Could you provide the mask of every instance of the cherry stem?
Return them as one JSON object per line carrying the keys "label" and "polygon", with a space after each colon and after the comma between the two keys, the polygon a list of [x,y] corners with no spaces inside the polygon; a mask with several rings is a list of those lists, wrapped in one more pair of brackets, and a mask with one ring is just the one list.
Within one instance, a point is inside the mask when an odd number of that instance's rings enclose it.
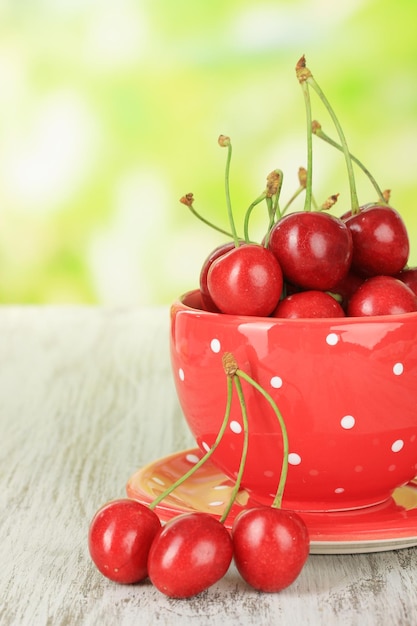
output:
{"label": "cherry stem", "polygon": [[267,178],[267,184],[266,195],[267,199],[274,199],[272,206],[270,210],[270,221],[274,222],[277,216],[280,218],[281,214],[279,207],[279,200],[281,192],[283,181],[284,176],[283,171],[279,169],[276,169],[270,173]]}
{"label": "cherry stem", "polygon": [[271,196],[266,196],[266,202],[268,209],[269,218],[269,222],[267,232],[263,244],[265,248],[269,248],[269,243],[270,235],[272,228],[275,223],[275,214],[274,207]]}
{"label": "cherry stem", "polygon": [[222,424],[215,441],[211,448],[202,456],[196,464],[176,481],[170,485],[170,486],[149,504],[149,509],[154,509],[160,502],[174,491],[178,487],[195,473],[210,457],[220,443],[225,432],[230,416],[231,406],[232,400],[233,382],[231,378],[227,376],[227,397],[225,413]]}
{"label": "cherry stem", "polygon": [[186,194],[186,196],[183,196],[180,200],[181,203],[186,205],[189,209],[191,213],[206,225],[222,234],[223,234],[233,239],[232,233],[214,224],[208,220],[199,213],[197,211],[194,206],[194,199],[192,194]]}
{"label": "cherry stem", "polygon": [[299,195],[303,192],[305,188],[304,186],[300,186],[294,193],[291,197],[287,202],[281,211],[281,216],[283,216],[289,208]]}
{"label": "cherry stem", "polygon": [[[379,186],[377,182],[373,176],[363,163],[356,157],[350,152],[350,157],[352,161],[356,163],[362,170],[369,180],[375,189],[379,199],[382,203],[386,203],[386,199],[383,192]],[[342,152],[343,152],[343,147],[335,141],[328,136],[322,129],[321,125],[317,121],[313,121],[312,130],[315,135],[326,142],[330,145]]]}
{"label": "cherry stem", "polygon": [[228,503],[220,519],[220,523],[224,523],[227,518],[239,492],[243,474],[245,468],[248,448],[248,439],[249,432],[247,411],[242,388],[241,383],[237,375],[233,375],[233,379],[239,400],[241,409],[243,428],[244,435],[240,463],[234,486]]}
{"label": "cherry stem", "polygon": [[282,500],[286,482],[288,470],[288,465],[289,447],[287,429],[281,413],[276,403],[267,391],[249,375],[238,368],[235,373],[236,376],[243,379],[255,388],[265,398],[272,408],[276,416],[279,423],[282,435],[283,453],[283,459],[280,478],[276,493],[271,507],[280,508],[282,504]]}
{"label": "cherry stem", "polygon": [[312,197],[313,163],[312,133],[312,117],[310,96],[307,82],[303,80],[301,84],[303,92],[305,104],[307,128],[307,162],[306,185],[306,191],[304,207],[304,211],[311,211]]}
{"label": "cherry stem", "polygon": [[270,229],[275,220],[274,204],[272,198],[272,197],[267,194],[265,194],[265,199],[267,206],[269,219],[269,223],[268,230]]}
{"label": "cherry stem", "polygon": [[262,201],[266,198],[266,192],[264,192],[254,200],[248,208],[245,215],[244,224],[244,238],[246,242],[246,243],[250,243],[249,228],[249,222],[253,209]]}
{"label": "cherry stem", "polygon": [[233,215],[231,203],[230,190],[230,168],[232,153],[232,147],[231,143],[230,138],[224,135],[220,135],[218,142],[221,147],[227,147],[227,154],[225,170],[225,189],[226,203],[229,221],[231,230],[233,237],[234,242],[236,247],[239,247],[240,244],[235,225]]}
{"label": "cherry stem", "polygon": [[268,248],[270,235],[271,230],[277,219],[280,219],[282,215],[279,205],[279,201],[284,177],[283,171],[279,169],[276,169],[267,176],[267,186],[265,192],[265,198],[268,210],[269,222],[267,231],[263,247]]}
{"label": "cherry stem", "polygon": [[335,113],[326,96],[310,72],[308,74],[305,80],[316,92],[326,108],[332,119],[340,139],[340,141],[343,152],[348,173],[349,184],[351,200],[351,210],[352,214],[357,214],[359,211],[359,204],[356,187],[352,161],[346,139],[343,130]]}

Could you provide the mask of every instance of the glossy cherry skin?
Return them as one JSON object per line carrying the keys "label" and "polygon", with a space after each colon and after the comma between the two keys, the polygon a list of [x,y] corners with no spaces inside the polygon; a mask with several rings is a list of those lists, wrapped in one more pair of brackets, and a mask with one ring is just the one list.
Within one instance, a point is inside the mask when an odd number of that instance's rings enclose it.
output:
{"label": "glossy cherry skin", "polygon": [[349,213],[344,215],[342,219],[352,234],[353,244],[352,269],[360,275],[367,277],[379,275],[393,275],[403,269],[407,262],[409,254],[409,241],[405,224],[397,211],[390,206],[375,204],[369,204],[361,207],[359,213],[353,214]]}
{"label": "glossy cherry skin", "polygon": [[417,311],[417,297],[409,287],[401,281],[391,276],[376,276],[368,279],[361,285],[353,295],[348,304],[347,311],[347,315],[352,317],[357,316],[367,316],[390,315],[400,314]]}
{"label": "glossy cherry skin", "polygon": [[281,268],[274,255],[271,251],[260,245],[254,244],[244,244],[224,254],[215,260],[210,266],[207,277],[208,290],[214,302],[222,313],[255,316],[269,316],[275,308],[282,293],[283,279]]}
{"label": "glossy cherry skin", "polygon": [[148,563],[149,576],[153,584],[164,594],[173,598],[185,598],[193,596],[208,588],[223,577],[229,568],[233,554],[233,547],[230,533],[219,521],[208,514],[200,512],[182,514],[169,521],[159,533],[155,539],[149,552]]}
{"label": "glossy cherry skin", "polygon": [[273,313],[273,317],[292,318],[321,318],[344,317],[345,313],[342,307],[336,299],[327,293],[322,291],[314,290],[308,290],[290,295],[282,299]]}
{"label": "glossy cherry skin", "polygon": [[246,582],[257,590],[265,592],[277,592],[291,585],[301,572],[308,557],[310,544],[307,527],[301,517],[293,511],[268,507],[260,507],[242,511],[235,519],[232,529],[232,535],[234,550],[234,561],[239,572]]}
{"label": "glossy cherry skin", "polygon": [[345,224],[339,219],[329,214],[313,211],[303,211],[286,215],[275,224],[271,231],[269,241],[269,248],[275,255],[280,265],[286,280],[307,289],[329,290],[343,278],[349,270],[352,256],[352,237]]}
{"label": "glossy cherry skin", "polygon": [[349,270],[348,274],[331,289],[332,293],[340,297],[341,307],[346,310],[348,302],[355,292],[364,281],[365,279],[357,274],[351,270]]}
{"label": "glossy cherry skin", "polygon": [[227,242],[216,247],[208,256],[203,263],[200,273],[199,281],[201,297],[205,310],[213,312],[220,312],[218,308],[213,301],[207,285],[207,278],[208,272],[213,262],[218,258],[236,247],[234,241]]}
{"label": "glossy cherry skin", "polygon": [[160,520],[154,511],[134,500],[126,499],[115,500],[106,504],[97,511],[90,524],[88,538],[88,545],[91,558],[99,571],[105,576],[115,582],[127,584],[139,582],[147,577],[147,562],[150,546],[161,526]]}
{"label": "glossy cherry skin", "polygon": [[411,267],[402,270],[397,275],[396,273],[395,277],[403,282],[417,295],[417,267]]}

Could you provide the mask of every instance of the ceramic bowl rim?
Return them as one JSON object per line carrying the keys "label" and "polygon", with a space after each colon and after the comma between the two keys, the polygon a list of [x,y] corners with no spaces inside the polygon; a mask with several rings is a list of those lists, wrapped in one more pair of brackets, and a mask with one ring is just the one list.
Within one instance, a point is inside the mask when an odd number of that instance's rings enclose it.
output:
{"label": "ceramic bowl rim", "polygon": [[335,325],[351,325],[352,323],[363,324],[405,323],[408,321],[417,323],[417,311],[398,314],[389,314],[377,316],[355,316],[316,318],[286,318],[254,316],[207,311],[207,310],[194,307],[187,303],[186,300],[192,297],[199,297],[200,289],[192,289],[185,292],[174,300],[171,306],[172,308],[180,306],[183,310],[213,319],[213,321],[221,319],[229,323],[233,321],[240,323],[254,323],[258,324],[262,322],[270,324],[285,324],[305,326],[307,322],[312,325],[328,325],[333,327]]}

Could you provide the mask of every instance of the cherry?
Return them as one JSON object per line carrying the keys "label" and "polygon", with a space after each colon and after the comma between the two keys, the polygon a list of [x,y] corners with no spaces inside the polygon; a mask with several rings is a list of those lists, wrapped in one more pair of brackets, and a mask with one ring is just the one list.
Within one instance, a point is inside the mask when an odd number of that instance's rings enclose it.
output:
{"label": "cherry", "polygon": [[[323,102],[333,121],[340,139],[340,148],[344,154],[348,175],[351,199],[351,212],[341,217],[351,231],[353,242],[352,269],[361,275],[367,277],[379,275],[393,275],[402,269],[407,261],[409,252],[409,243],[405,226],[397,212],[386,204],[385,194],[376,186],[381,203],[372,203],[359,207],[353,168],[353,158],[350,153],[342,128],[332,108],[325,95],[306,66],[304,55],[299,61],[296,68],[297,75],[305,93],[308,94],[308,86],[312,86]],[[307,116],[309,133],[313,132],[313,126],[317,132],[317,123],[311,121],[311,116]],[[366,169],[362,168],[373,183],[375,182]]]}
{"label": "cherry", "polygon": [[251,385],[267,400],[274,412],[281,428],[283,448],[283,455],[280,478],[271,507],[262,506],[244,510],[237,515],[232,526],[233,555],[237,569],[246,582],[259,591],[276,592],[290,585],[300,573],[308,557],[310,544],[308,531],[305,523],[296,512],[281,509],[287,474],[289,450],[287,429],[282,415],[273,398],[255,379],[239,368],[234,356],[227,352],[223,358],[226,374],[234,379],[241,405],[245,433],[251,425],[244,417],[246,414],[246,405],[240,379]]}
{"label": "cherry", "polygon": [[208,256],[205,260],[201,268],[199,280],[202,303],[206,310],[213,312],[219,312],[218,308],[215,304],[209,292],[207,284],[207,278],[208,272],[213,262],[218,258],[227,252],[235,248],[235,243],[232,241],[217,246]]}
{"label": "cherry", "polygon": [[213,262],[208,270],[207,283],[209,293],[215,304],[222,313],[261,316],[269,316],[276,306],[281,295],[283,284],[283,278],[281,268],[274,255],[271,251],[258,244],[243,244],[222,255]]}
{"label": "cherry", "polygon": [[316,290],[309,290],[288,295],[282,300],[281,300],[273,313],[273,317],[290,318],[319,318],[344,317],[345,313],[342,307],[334,297],[325,292]]}
{"label": "cherry", "polygon": [[402,270],[407,262],[409,253],[409,240],[405,225],[399,213],[394,209],[386,205],[371,203],[360,208],[358,213],[350,212],[344,215],[342,219],[352,234],[353,244],[352,269],[361,275],[367,277],[379,275],[393,275]]}
{"label": "cherry", "polygon": [[154,511],[134,500],[127,499],[118,499],[105,504],[97,511],[90,524],[88,538],[88,546],[91,557],[98,570],[106,577],[115,582],[128,584],[138,582],[147,577],[147,560],[150,547],[155,536],[161,527],[160,520]]}
{"label": "cherry", "polygon": [[397,273],[394,277],[404,282],[417,296],[417,267],[412,267],[410,268],[406,268]]}
{"label": "cherry", "polygon": [[344,310],[346,310],[348,302],[355,292],[364,281],[364,278],[360,276],[351,270],[349,270],[348,274],[331,289],[332,293],[336,295],[340,298],[341,305]]}
{"label": "cherry", "polygon": [[296,512],[270,507],[258,507],[243,511],[236,517],[232,527],[232,534],[234,553],[234,561],[239,572],[246,582],[256,589],[265,592],[277,592],[289,586],[299,575],[309,555],[309,537],[307,528],[303,520]]}
{"label": "cherry", "polygon": [[198,594],[209,587],[222,578],[229,568],[233,554],[233,546],[229,531],[225,528],[223,524],[209,514],[199,512],[182,514],[168,522],[153,541],[148,558],[148,568],[150,580],[164,594],[173,598],[186,598]]}
{"label": "cherry", "polygon": [[391,276],[376,276],[368,279],[361,285],[353,295],[348,304],[347,313],[350,316],[364,316],[387,315],[403,314],[408,312],[417,311],[417,297],[409,287],[401,281]]}
{"label": "cherry", "polygon": [[269,240],[269,248],[275,255],[287,280],[306,289],[329,290],[345,277],[350,267],[352,255],[352,237],[346,225],[339,219],[329,214],[315,211],[302,211],[286,215],[277,222],[271,230]]}

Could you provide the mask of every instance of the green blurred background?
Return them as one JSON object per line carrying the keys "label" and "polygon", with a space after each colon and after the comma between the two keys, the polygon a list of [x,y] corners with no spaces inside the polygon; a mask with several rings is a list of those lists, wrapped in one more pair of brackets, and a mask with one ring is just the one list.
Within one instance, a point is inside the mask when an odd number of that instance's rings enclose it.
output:
{"label": "green blurred background", "polygon": [[[208,218],[227,227],[223,183],[226,151],[216,145],[219,133],[230,135],[233,145],[231,187],[235,218],[240,225],[246,207],[263,190],[266,176],[274,167],[284,170],[283,199],[290,197],[297,186],[297,167],[306,164],[304,100],[293,67],[304,52],[310,69],[336,109],[353,153],[363,160],[383,187],[392,189],[391,203],[402,213],[411,235],[411,264],[417,264],[416,164],[417,126],[417,3],[413,0],[274,0],[194,0],[0,0],[0,302],[5,303],[94,303],[112,305],[168,303],[180,293],[197,285],[200,266],[209,251],[224,239],[197,221],[178,200],[185,192],[194,192],[197,209]],[[340,214],[350,207],[343,157],[315,139],[314,194],[320,200],[340,191],[339,202],[332,213]],[[360,173],[357,178],[360,202],[374,200],[374,190]],[[313,96],[314,115],[335,138],[329,117]]]}

